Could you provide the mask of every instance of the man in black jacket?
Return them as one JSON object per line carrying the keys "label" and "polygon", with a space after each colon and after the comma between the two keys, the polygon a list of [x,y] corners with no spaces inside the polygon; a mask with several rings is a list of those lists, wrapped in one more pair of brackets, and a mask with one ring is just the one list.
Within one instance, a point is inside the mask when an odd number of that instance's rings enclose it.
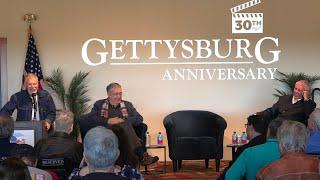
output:
{"label": "man in black jacket", "polygon": [[71,159],[74,167],[78,167],[82,159],[83,155],[83,148],[82,144],[72,139],[70,135],[73,129],[73,125],[74,119],[72,112],[66,111],[58,111],[56,120],[54,122],[54,133],[46,139],[39,140],[36,145],[35,149],[40,159],[41,158],[67,158]]}
{"label": "man in black jacket", "polygon": [[289,95],[281,96],[277,102],[271,107],[263,111],[256,113],[259,115],[263,116],[269,122],[274,119],[278,117],[285,118],[283,119],[288,119],[300,122],[306,125],[307,125],[307,120],[312,112],[315,108],[316,107],[316,103],[310,99],[309,94],[309,85],[308,81],[304,80],[301,80],[296,82],[292,95]]}
{"label": "man in black jacket", "polygon": [[142,135],[138,135],[136,129],[140,127],[144,127],[146,132],[146,126],[143,122],[143,118],[137,111],[131,102],[126,101],[122,100],[122,89],[120,84],[116,83],[110,83],[106,88],[108,98],[96,101],[92,110],[90,114],[93,116],[98,116],[103,117],[107,122],[111,130],[113,125],[117,125],[124,129],[126,136],[129,140],[130,148],[137,154],[141,161],[141,165],[148,165],[154,163],[160,159],[157,156],[153,157],[149,155],[146,151],[145,146],[145,132]]}
{"label": "man in black jacket", "polygon": [[48,131],[51,127],[51,126],[55,119],[56,108],[53,100],[51,96],[47,91],[39,89],[38,78],[35,74],[29,73],[25,77],[25,82],[26,90],[23,90],[12,95],[10,99],[3,107],[0,112],[0,116],[1,115],[11,116],[16,109],[17,111],[17,121],[22,121],[41,120]]}

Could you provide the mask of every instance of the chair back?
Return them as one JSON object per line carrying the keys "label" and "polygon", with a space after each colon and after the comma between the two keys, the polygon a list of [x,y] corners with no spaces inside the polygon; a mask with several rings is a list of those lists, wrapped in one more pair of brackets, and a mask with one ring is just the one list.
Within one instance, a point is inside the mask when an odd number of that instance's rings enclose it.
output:
{"label": "chair back", "polygon": [[194,110],[185,110],[183,111],[179,111],[172,113],[165,117],[163,123],[165,127],[167,135],[169,150],[169,157],[172,159],[197,159],[201,158],[206,159],[214,157],[217,159],[223,159],[223,146],[224,132],[227,126],[226,120],[220,116],[214,113],[208,111]]}
{"label": "chair back", "polygon": [[100,116],[101,115],[96,115],[92,113],[88,113],[88,114],[83,115],[78,118],[77,121],[79,124],[81,136],[81,137],[83,140],[85,136],[88,131],[93,128],[99,126],[103,126],[107,128],[108,126],[106,119]]}
{"label": "chair back", "polygon": [[74,167],[73,168],[72,160],[69,158],[42,158],[40,159],[39,159],[37,164],[37,168],[41,169],[55,172],[58,176],[60,180],[62,180],[67,179],[71,172]]}
{"label": "chair back", "polygon": [[214,113],[208,111],[192,110],[186,110],[184,111],[179,111],[172,113],[166,117],[165,118],[164,122],[164,126],[168,126],[170,124],[172,125],[175,131],[176,138],[177,137],[200,137],[205,136],[216,137],[219,129],[220,128],[219,124],[218,120],[219,121],[223,122],[224,121],[222,117]]}

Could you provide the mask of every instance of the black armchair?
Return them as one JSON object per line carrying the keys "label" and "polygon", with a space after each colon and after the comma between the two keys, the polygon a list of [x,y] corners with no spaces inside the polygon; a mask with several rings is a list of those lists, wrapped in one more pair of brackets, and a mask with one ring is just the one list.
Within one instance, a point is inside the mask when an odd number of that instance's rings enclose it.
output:
{"label": "black armchair", "polygon": [[208,168],[209,159],[215,159],[216,165],[216,171],[219,172],[220,161],[223,157],[223,147],[224,131],[227,126],[225,119],[218,115],[214,113],[206,111],[190,110],[184,111],[179,111],[172,113],[165,117],[163,122],[166,129],[167,136],[168,140],[169,152],[169,156],[173,163],[173,167],[174,171],[177,171],[177,166],[181,168],[182,164],[182,160],[200,160],[204,159],[205,161],[206,168]]}

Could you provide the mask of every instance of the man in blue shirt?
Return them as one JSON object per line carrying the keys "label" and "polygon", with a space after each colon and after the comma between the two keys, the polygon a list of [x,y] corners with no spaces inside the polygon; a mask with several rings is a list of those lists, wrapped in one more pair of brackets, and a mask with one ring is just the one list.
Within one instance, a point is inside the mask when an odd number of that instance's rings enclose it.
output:
{"label": "man in blue shirt", "polygon": [[0,115],[4,115],[11,116],[16,108],[17,110],[17,121],[43,120],[45,128],[49,130],[52,124],[55,119],[56,113],[56,108],[52,98],[48,92],[44,90],[39,90],[38,78],[35,74],[30,73],[25,76],[25,82],[26,90],[23,90],[12,95],[9,101],[3,107],[0,112]]}
{"label": "man in blue shirt", "polygon": [[320,109],[317,108],[312,112],[308,121],[308,128],[310,131],[310,135],[307,141],[307,145],[305,151],[306,153],[313,154],[320,154]]}
{"label": "man in blue shirt", "polygon": [[281,126],[283,119],[278,118],[272,121],[271,121],[268,127],[267,138],[266,143],[252,147],[246,149],[238,158],[229,169],[226,174],[225,179],[228,180],[240,180],[244,178],[248,180],[254,180],[257,172],[263,167],[268,164],[280,158],[280,153],[278,145],[278,142],[276,138],[277,133],[277,129]]}

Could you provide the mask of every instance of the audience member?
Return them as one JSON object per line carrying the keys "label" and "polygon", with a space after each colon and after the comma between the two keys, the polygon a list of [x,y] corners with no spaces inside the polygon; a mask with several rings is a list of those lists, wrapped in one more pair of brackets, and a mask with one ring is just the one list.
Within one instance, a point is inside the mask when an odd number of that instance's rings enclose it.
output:
{"label": "audience member", "polygon": [[[140,180],[143,179],[143,178],[140,172],[137,168],[139,161],[137,157],[129,148],[129,144],[128,139],[127,139],[123,129],[119,126],[118,125],[114,125],[113,127],[112,125],[112,131],[115,133],[118,138],[119,142],[119,146],[120,154],[115,164],[115,168],[114,172],[119,175],[128,179],[136,180]],[[80,169],[78,168],[74,169],[69,178],[70,179],[72,179],[74,175],[75,176],[84,176],[88,174],[89,170],[88,166],[86,166]]]}
{"label": "audience member", "polygon": [[250,142],[236,149],[238,150],[235,153],[235,158],[231,164],[236,160],[243,151],[249,147],[250,147],[265,143],[266,141],[266,135],[268,127],[268,126],[267,122],[263,119],[263,117],[256,115],[252,115],[247,118],[246,131],[249,141]]}
{"label": "audience member", "polygon": [[230,161],[229,166],[225,168],[223,172],[220,176],[219,179],[225,179],[225,175],[227,171],[231,166],[237,159],[244,150],[250,147],[251,147],[262,144],[266,142],[266,133],[268,126],[267,124],[261,116],[256,115],[252,115],[247,118],[246,131],[249,141],[248,143],[242,146],[238,147],[233,157],[232,161]]}
{"label": "audience member", "polygon": [[138,156],[140,160],[142,165],[149,165],[159,160],[157,156],[153,157],[149,155],[146,151],[145,144],[145,132],[142,137],[138,137],[134,128],[139,128],[137,127],[143,126],[143,118],[137,111],[134,107],[131,102],[126,101],[122,100],[122,88],[120,84],[116,83],[110,83],[106,88],[108,98],[99,100],[94,103],[94,107],[92,109],[91,114],[101,116],[107,119],[109,126],[118,125],[125,130],[126,136],[129,140],[130,145],[130,149],[135,152]]}
{"label": "audience member", "polygon": [[281,126],[283,119],[277,118],[269,123],[267,134],[267,138],[266,143],[248,148],[242,152],[238,158],[227,171],[225,179],[229,180],[240,179],[254,180],[257,172],[264,166],[280,158],[280,153],[278,145],[278,142],[276,138],[277,130]]}
{"label": "audience member", "polygon": [[37,142],[35,149],[37,153],[39,158],[68,158],[72,160],[74,167],[78,167],[81,161],[83,154],[83,149],[82,144],[73,139],[70,135],[73,129],[74,117],[71,111],[58,111],[56,119],[54,123],[54,133],[46,139],[43,139]]}
{"label": "audience member", "polygon": [[308,127],[310,131],[310,135],[307,141],[307,145],[305,151],[306,153],[313,154],[320,154],[320,109],[316,108],[311,114],[308,121]]}
{"label": "audience member", "polygon": [[3,180],[32,180],[28,169],[24,162],[20,159],[15,157],[9,157],[1,162],[0,165],[0,175],[1,175]]}
{"label": "audience member", "polygon": [[303,123],[292,121],[285,121],[281,126],[278,131],[277,136],[279,142],[279,146],[281,154],[281,159],[274,162],[261,169],[257,175],[257,179],[271,179],[275,180],[286,179],[320,179],[320,175],[318,171],[318,167],[319,161],[317,158],[304,154],[304,152],[306,145],[306,141],[308,137],[307,130]]}
{"label": "audience member", "polygon": [[104,179],[110,179],[114,180],[119,179],[125,179],[125,178],[114,173],[114,166],[117,159],[120,153],[118,147],[118,140],[116,136],[112,131],[101,126],[98,126],[88,131],[84,139],[84,158],[88,166],[88,170],[89,170],[88,174],[82,177],[78,176],[73,176],[72,180],[73,179],[91,179],[95,180]]}
{"label": "audience member", "polygon": [[28,167],[28,169],[32,178],[33,179],[37,180],[39,179],[52,180],[52,176],[46,171],[36,168],[38,158],[37,158],[35,150],[32,146],[25,144],[19,144],[21,145],[17,145],[12,151],[12,153],[16,155],[14,156],[22,160]]}
{"label": "audience member", "polygon": [[40,90],[38,83],[38,77],[34,74],[30,73],[25,76],[25,82],[26,90],[23,90],[12,95],[9,102],[4,105],[0,112],[0,115],[12,115],[15,109],[17,109],[17,121],[43,120],[44,125],[47,130],[49,130],[52,124],[55,119],[56,111],[55,105],[52,98],[48,92],[44,90]]}
{"label": "audience member", "polygon": [[12,156],[11,151],[17,144],[13,143],[10,143],[10,139],[13,134],[14,130],[14,122],[10,116],[0,116],[0,154],[0,160],[5,158],[8,157]]}
{"label": "audience member", "polygon": [[316,108],[316,104],[314,101],[310,99],[309,92],[309,85],[308,81],[304,80],[301,80],[296,82],[292,95],[288,95],[282,96],[279,99],[272,107],[265,110],[256,114],[263,116],[266,120],[270,121],[278,117],[279,117],[300,122],[306,125],[307,127],[307,120],[312,111]]}

